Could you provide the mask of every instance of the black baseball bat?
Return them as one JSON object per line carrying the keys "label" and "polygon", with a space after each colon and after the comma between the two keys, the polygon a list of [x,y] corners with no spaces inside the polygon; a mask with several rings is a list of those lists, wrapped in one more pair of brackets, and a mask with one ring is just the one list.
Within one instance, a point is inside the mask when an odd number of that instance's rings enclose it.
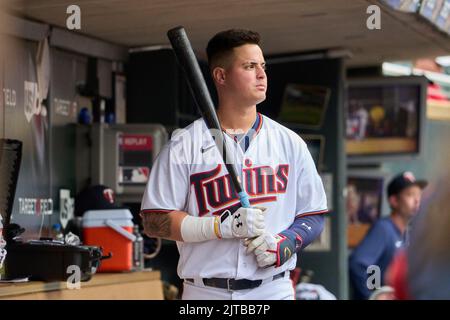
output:
{"label": "black baseball bat", "polygon": [[196,57],[194,53],[184,27],[178,26],[168,31],[167,34],[177,59],[187,77],[189,86],[194,99],[207,126],[211,130],[213,130],[218,134],[212,135],[216,145],[223,159],[232,181],[234,187],[239,197],[242,207],[250,207],[249,199],[242,187],[240,183],[234,166],[228,157],[229,153],[216,112],[215,108]]}

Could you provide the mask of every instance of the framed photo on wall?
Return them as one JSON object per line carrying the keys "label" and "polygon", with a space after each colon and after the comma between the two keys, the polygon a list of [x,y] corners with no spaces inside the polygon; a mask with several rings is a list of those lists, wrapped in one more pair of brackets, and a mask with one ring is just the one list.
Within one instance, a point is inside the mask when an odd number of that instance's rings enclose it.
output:
{"label": "framed photo on wall", "polygon": [[351,248],[356,247],[364,237],[371,226],[375,222],[381,217],[384,205],[385,183],[385,177],[383,174],[369,173],[356,173],[350,171],[347,178],[346,193],[346,210],[348,226],[347,232],[348,238],[348,246]]}

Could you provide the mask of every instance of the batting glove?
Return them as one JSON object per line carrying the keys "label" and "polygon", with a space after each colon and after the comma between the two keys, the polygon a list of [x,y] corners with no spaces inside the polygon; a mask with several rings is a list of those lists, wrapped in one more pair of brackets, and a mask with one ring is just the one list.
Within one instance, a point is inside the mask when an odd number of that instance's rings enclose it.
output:
{"label": "batting glove", "polygon": [[231,214],[230,210],[226,210],[221,216],[216,218],[219,230],[220,238],[241,238],[256,237],[264,233],[265,229],[265,224],[263,210],[256,208],[241,208]]}
{"label": "batting glove", "polygon": [[296,252],[299,247],[301,247],[301,238],[292,231],[286,230],[274,236],[266,232],[254,239],[246,240],[244,244],[247,246],[247,254],[254,252],[259,267],[268,267],[272,266],[279,267],[291,258]]}

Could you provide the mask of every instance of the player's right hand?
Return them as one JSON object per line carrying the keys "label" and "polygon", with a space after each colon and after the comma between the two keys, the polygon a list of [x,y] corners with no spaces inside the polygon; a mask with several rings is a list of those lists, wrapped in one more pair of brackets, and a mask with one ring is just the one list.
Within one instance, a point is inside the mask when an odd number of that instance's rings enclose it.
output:
{"label": "player's right hand", "polygon": [[251,238],[256,237],[264,233],[265,229],[265,222],[263,210],[256,208],[244,208],[242,207],[235,211],[232,215],[229,210],[225,211],[220,217],[220,222],[219,226],[220,232],[222,238]]}

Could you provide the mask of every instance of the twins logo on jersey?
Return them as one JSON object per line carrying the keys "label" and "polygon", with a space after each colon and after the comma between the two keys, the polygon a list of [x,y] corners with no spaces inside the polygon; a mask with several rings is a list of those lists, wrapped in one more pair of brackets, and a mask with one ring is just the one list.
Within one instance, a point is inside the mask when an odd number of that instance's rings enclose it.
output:
{"label": "twins logo on jersey", "polygon": [[[204,216],[211,211],[207,208],[216,209],[221,209],[211,213],[217,215],[228,209],[232,210],[235,206],[239,206],[238,200],[238,196],[231,182],[231,178],[229,174],[219,176],[222,168],[222,164],[218,164],[213,170],[192,174],[189,181],[194,188],[198,208],[199,216]],[[285,164],[273,168],[269,166],[251,167],[251,162],[246,160],[245,164],[247,168],[243,168],[243,178],[244,176],[243,186],[248,195],[251,197],[250,202],[253,205],[259,203],[276,201],[276,195],[281,194],[286,192],[288,181],[289,165]],[[226,204],[231,206],[223,208]]]}

